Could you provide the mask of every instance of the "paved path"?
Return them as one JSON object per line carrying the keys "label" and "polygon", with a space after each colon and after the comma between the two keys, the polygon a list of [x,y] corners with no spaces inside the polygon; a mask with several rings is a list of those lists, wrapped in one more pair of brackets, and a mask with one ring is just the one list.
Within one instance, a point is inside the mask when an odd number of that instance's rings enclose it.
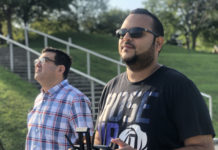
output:
{"label": "paved path", "polygon": [[218,150],[218,145],[216,145],[215,148],[215,150]]}

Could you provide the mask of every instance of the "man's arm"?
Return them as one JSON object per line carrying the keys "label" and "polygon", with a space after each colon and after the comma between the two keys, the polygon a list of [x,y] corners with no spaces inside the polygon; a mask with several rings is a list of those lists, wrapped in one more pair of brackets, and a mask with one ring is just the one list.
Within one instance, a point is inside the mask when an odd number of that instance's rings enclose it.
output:
{"label": "man's arm", "polygon": [[96,130],[95,135],[93,139],[94,141],[94,145],[100,145],[101,144],[101,140],[98,130],[97,132]]}
{"label": "man's arm", "polygon": [[185,147],[176,149],[174,150],[214,150],[214,145],[212,135],[198,135],[200,136],[196,136],[188,138],[184,141],[184,143]]}
{"label": "man's arm", "polygon": [[[201,136],[197,136],[189,138],[185,140],[185,147],[177,149],[174,150],[214,150],[214,145],[213,140],[211,135],[199,135]],[[116,139],[112,139],[112,142],[118,144],[120,147],[120,149],[125,150],[135,150],[127,144],[122,141],[118,138]]]}

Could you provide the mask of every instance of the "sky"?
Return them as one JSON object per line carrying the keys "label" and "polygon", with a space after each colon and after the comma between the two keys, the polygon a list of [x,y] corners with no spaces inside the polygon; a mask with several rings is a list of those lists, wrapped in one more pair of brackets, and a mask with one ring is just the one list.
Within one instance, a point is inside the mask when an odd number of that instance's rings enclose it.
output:
{"label": "sky", "polygon": [[146,1],[144,0],[109,0],[109,7],[112,8],[118,8],[124,10],[132,10],[136,8],[144,8],[142,4],[142,2]]}

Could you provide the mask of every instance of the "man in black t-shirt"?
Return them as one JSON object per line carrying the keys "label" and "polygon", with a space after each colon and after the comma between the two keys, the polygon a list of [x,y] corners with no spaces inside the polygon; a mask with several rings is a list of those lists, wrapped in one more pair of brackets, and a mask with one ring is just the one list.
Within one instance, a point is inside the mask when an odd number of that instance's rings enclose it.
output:
{"label": "man in black t-shirt", "polygon": [[174,149],[181,150],[214,150],[213,139],[215,135],[207,107],[199,91],[191,80],[182,74],[175,70],[159,64],[158,61],[158,56],[161,50],[164,40],[164,30],[160,20],[145,9],[136,9],[131,12],[124,21],[120,29],[116,30],[116,34],[119,38],[119,53],[123,61],[127,67],[126,71],[108,82],[104,89],[101,97],[99,113],[98,119],[96,125],[96,133],[94,139],[95,144],[108,145],[112,142],[118,145],[120,149],[155,150],[170,150]]}

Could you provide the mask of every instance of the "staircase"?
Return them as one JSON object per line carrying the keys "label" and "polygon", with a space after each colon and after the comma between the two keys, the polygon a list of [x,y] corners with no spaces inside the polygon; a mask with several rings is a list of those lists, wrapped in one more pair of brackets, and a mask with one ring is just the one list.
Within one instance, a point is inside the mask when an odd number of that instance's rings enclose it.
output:
{"label": "staircase", "polygon": [[[27,69],[27,57],[26,50],[23,49],[18,47],[14,47],[14,52],[13,50],[14,56],[13,54],[14,60],[14,68],[13,72],[17,74],[22,78],[26,80],[28,80]],[[91,81],[86,78],[71,71],[70,71],[68,76],[68,80],[70,84],[82,91],[83,93],[89,97],[91,101],[93,101],[91,93]],[[103,86],[95,82],[94,87],[95,85],[94,96],[94,106],[92,106],[92,110],[94,115],[94,120],[96,119],[98,110],[98,105]],[[3,47],[5,48],[0,48],[0,66],[2,66],[9,69],[10,71],[10,53],[9,48],[7,48]],[[31,78],[30,82],[40,89],[40,85],[34,80],[34,65],[33,63],[36,58],[38,58],[38,56],[34,54],[30,53],[31,59]]]}

